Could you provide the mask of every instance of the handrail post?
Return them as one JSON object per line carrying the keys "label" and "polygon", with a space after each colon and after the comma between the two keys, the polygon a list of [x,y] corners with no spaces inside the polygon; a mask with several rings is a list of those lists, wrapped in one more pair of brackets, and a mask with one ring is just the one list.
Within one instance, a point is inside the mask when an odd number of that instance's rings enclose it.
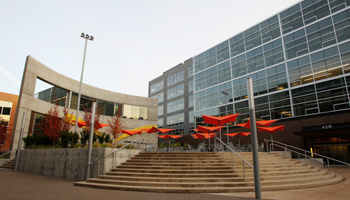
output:
{"label": "handrail post", "polygon": [[100,159],[98,165],[97,175],[99,176],[99,172],[100,164]]}
{"label": "handrail post", "polygon": [[86,167],[83,167],[82,172],[82,181],[84,181],[84,168]]}
{"label": "handrail post", "polygon": [[20,134],[18,141],[18,145],[16,158],[15,165],[15,170],[13,171],[17,171],[18,169],[20,155],[22,143],[23,134],[24,130],[26,115],[26,113],[23,113],[22,123],[21,127]]}
{"label": "handrail post", "polygon": [[329,159],[327,159],[328,168],[329,174],[330,176],[330,170]]}
{"label": "handrail post", "polygon": [[305,155],[306,164],[308,167],[308,162],[306,154],[306,152],[304,153]]}
{"label": "handrail post", "polygon": [[243,162],[243,172],[244,178],[244,182],[246,182],[245,179],[245,173],[244,160]]}
{"label": "handrail post", "polygon": [[231,154],[232,166],[232,170],[234,170],[233,163],[233,152],[231,150]]}
{"label": "handrail post", "polygon": [[266,149],[267,147],[266,152],[269,152],[268,144],[268,140],[266,140]]}

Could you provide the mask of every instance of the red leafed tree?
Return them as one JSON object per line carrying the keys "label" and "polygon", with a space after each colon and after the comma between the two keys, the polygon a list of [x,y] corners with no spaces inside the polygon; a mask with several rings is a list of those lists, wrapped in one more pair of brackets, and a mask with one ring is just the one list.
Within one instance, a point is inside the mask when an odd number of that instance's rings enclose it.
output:
{"label": "red leafed tree", "polygon": [[63,110],[64,115],[63,122],[62,130],[65,131],[70,131],[73,126],[72,121],[73,123],[73,113],[69,114],[68,111],[68,110],[65,106]]}
{"label": "red leafed tree", "polygon": [[114,118],[113,116],[110,121],[108,118],[107,120],[109,124],[109,129],[108,127],[107,131],[113,134],[114,139],[118,138],[121,133],[121,130],[124,128],[122,119],[121,114],[121,113],[122,103],[118,108],[117,113]]}
{"label": "red leafed tree", "polygon": [[41,120],[41,130],[42,134],[43,134],[50,138],[50,139],[53,143],[53,147],[55,145],[55,141],[59,139],[60,137],[60,131],[61,131],[63,126],[63,122],[59,117],[59,112],[58,105],[54,105],[54,106],[50,108],[50,110],[45,114],[44,115],[44,119]]}
{"label": "red leafed tree", "polygon": [[[83,115],[83,119],[86,123],[86,124],[83,128],[85,129],[87,133],[90,133],[91,119],[91,110],[89,110],[84,107],[83,106],[84,111]],[[98,125],[100,122],[100,112],[99,114],[97,109],[96,109],[94,125],[94,132],[99,129]]]}

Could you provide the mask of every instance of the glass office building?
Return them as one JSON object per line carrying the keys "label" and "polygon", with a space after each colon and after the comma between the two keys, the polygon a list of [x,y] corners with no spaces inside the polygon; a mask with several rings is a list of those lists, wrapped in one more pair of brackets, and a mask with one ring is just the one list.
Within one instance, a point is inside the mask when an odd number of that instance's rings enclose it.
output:
{"label": "glass office building", "polygon": [[[242,123],[249,119],[247,88],[247,77],[251,77],[253,81],[257,120],[279,119],[280,124],[285,124],[287,129],[279,139],[283,142],[307,149],[313,148],[314,152],[330,155],[349,162],[350,146],[350,109],[349,98],[350,76],[350,0],[304,0],[280,12],[242,32],[203,52],[193,57],[194,87],[193,91],[195,124],[202,124],[201,114],[222,116],[227,114],[240,113],[235,123]],[[236,130],[232,123],[231,129]]]}

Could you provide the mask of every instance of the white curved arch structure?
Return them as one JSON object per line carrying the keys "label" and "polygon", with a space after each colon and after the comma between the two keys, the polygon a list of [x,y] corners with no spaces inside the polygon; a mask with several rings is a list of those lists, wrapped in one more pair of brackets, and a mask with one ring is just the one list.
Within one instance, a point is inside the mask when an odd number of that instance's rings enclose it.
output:
{"label": "white curved arch structure", "polygon": [[[27,112],[26,117],[23,137],[26,137],[30,128],[31,117],[33,117],[33,113],[40,113],[45,114],[54,105],[52,104],[41,100],[34,97],[36,82],[38,78],[53,85],[69,91],[77,93],[79,92],[79,86],[80,82],[65,76],[49,68],[29,55],[26,60],[21,86],[13,129],[11,149],[17,149],[23,114]],[[158,115],[158,100],[155,98],[142,97],[124,94],[113,92],[95,87],[86,84],[82,84],[81,94],[90,97],[106,101],[118,103],[122,103],[125,105],[139,106],[148,108],[148,120],[127,119],[123,119],[124,125],[124,129],[133,129],[142,126],[153,125],[157,125]],[[157,143],[157,136],[154,132],[153,134],[142,134],[142,137],[144,137],[148,143]],[[107,124],[107,116],[101,116],[102,122]],[[70,113],[76,114],[76,109],[68,109]],[[133,140],[140,136],[138,135],[127,139],[129,140]],[[79,115],[80,118],[82,116],[82,112]],[[62,112],[59,113],[63,116]]]}

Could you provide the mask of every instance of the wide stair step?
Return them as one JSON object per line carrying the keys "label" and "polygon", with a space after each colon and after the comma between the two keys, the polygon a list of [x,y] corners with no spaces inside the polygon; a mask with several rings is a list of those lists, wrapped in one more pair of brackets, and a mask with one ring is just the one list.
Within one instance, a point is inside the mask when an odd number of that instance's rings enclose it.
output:
{"label": "wide stair step", "polygon": [[10,169],[14,169],[15,160],[13,159],[10,160],[2,165],[1,167],[0,165],[0,168]]}
{"label": "wide stair step", "polygon": [[[80,186],[107,189],[137,191],[156,192],[179,193],[216,193],[239,192],[250,192],[254,191],[254,176],[253,169],[247,164],[244,165],[244,174],[243,171],[243,161],[236,155],[233,156],[233,170],[232,167],[231,155],[223,160],[222,153],[206,153],[198,152],[182,153],[141,153],[132,158],[103,175],[101,175],[97,178],[92,178],[82,182],[76,182],[75,185]],[[315,187],[341,182],[344,178],[337,174],[331,173],[329,176],[328,171],[290,159],[283,158],[282,156],[268,153],[259,153],[260,174],[262,191],[293,189]],[[253,165],[252,153],[247,152],[241,152],[240,155]]]}

